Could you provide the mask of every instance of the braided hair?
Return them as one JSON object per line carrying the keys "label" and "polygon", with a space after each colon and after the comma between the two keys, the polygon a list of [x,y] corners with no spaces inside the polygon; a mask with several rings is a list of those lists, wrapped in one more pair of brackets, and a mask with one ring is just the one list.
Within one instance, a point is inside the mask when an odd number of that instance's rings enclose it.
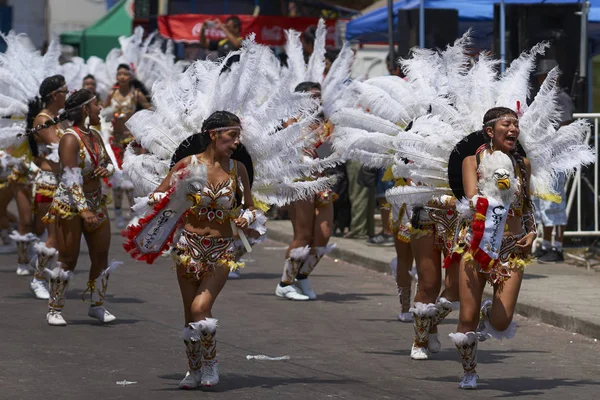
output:
{"label": "braided hair", "polygon": [[37,131],[45,129],[55,125],[59,123],[58,117],[47,121],[47,122],[40,126],[33,128],[33,124],[35,119],[44,108],[48,105],[52,98],[53,93],[66,85],[66,81],[63,75],[53,75],[43,80],[39,89],[39,96],[36,96],[34,100],[30,101],[28,105],[28,112],[26,118],[26,131],[28,142],[32,155],[36,158],[39,154],[35,134]]}

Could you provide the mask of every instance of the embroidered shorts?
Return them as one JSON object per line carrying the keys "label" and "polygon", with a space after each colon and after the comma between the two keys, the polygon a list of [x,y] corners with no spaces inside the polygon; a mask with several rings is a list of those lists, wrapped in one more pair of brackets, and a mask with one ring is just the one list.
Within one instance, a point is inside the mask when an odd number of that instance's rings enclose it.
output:
{"label": "embroidered shorts", "polygon": [[334,202],[336,201],[339,196],[334,192],[328,189],[327,191],[317,193],[315,197],[315,205],[318,209],[319,208],[325,207]]}
{"label": "embroidered shorts", "polygon": [[456,210],[436,208],[426,206],[424,207],[417,207],[413,209],[413,214],[411,220],[411,238],[417,238],[426,235],[430,235],[434,237],[434,242],[435,248],[445,254],[450,254],[457,239],[457,230],[459,219],[459,215]]}
{"label": "embroidered shorts", "polygon": [[234,240],[233,238],[220,238],[203,236],[189,231],[183,230],[179,240],[172,250],[172,255],[178,270],[184,274],[185,278],[193,281],[199,283],[207,276],[213,274],[218,267],[224,266],[232,270],[236,269],[240,265],[235,261],[236,255]]}
{"label": "embroidered shorts", "polygon": [[35,203],[51,203],[54,196],[57,190],[59,184],[59,180],[58,175],[50,171],[39,170],[36,175],[34,181],[35,193],[33,193],[35,199]]}
{"label": "embroidered shorts", "polygon": [[[507,235],[503,237],[499,255],[498,262],[491,266],[485,266],[479,265],[479,272],[486,275],[486,279],[492,286],[496,285],[501,286],[511,275],[510,270],[519,270],[523,271],[527,265],[531,262],[531,254],[526,254],[517,246],[517,242],[526,235],[524,233],[514,235]],[[461,233],[460,238],[456,247],[457,254],[462,254],[463,258],[470,262],[474,262],[473,257],[470,251],[470,229],[466,228]]]}
{"label": "embroidered shorts", "polygon": [[[71,219],[79,214],[79,210],[71,203],[71,196],[68,189],[61,183],[56,192],[49,210],[42,220],[46,223],[53,223],[57,218]],[[94,227],[86,228],[89,231],[95,231],[109,221],[106,206],[108,198],[102,191],[102,187],[96,190],[91,192],[84,192],[84,196],[88,207],[96,216],[99,221]]]}
{"label": "embroidered shorts", "polygon": [[401,241],[405,243],[410,243],[410,213],[406,203],[399,207],[394,204],[392,207],[392,211],[390,216],[391,222],[391,229],[396,238]]}

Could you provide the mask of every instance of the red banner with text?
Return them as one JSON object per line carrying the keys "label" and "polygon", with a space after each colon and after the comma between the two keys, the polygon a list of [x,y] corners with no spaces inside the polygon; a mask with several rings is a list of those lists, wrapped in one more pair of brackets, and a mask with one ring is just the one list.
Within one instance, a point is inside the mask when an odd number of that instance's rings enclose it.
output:
{"label": "red banner with text", "polygon": [[[311,25],[317,26],[318,18],[296,17],[257,16],[239,15],[242,25],[241,35],[245,37],[251,33],[255,33],[257,42],[270,46],[279,46],[284,45],[286,40],[284,30],[291,29],[302,32]],[[159,33],[163,36],[177,42],[198,43],[203,24],[218,19],[224,22],[228,16],[220,15],[186,14],[159,16],[158,21]],[[327,45],[332,47],[335,43],[335,20],[326,20],[327,32]],[[221,30],[207,26],[206,37],[210,40],[219,40],[225,38],[225,34]]]}

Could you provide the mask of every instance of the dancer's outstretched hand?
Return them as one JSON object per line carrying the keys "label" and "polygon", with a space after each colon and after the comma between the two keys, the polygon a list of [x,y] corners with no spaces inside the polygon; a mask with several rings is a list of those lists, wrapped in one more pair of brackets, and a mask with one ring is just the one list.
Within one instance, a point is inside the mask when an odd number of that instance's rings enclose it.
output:
{"label": "dancer's outstretched hand", "polygon": [[99,223],[99,221],[96,215],[92,212],[88,210],[81,212],[81,216],[84,221],[84,224],[89,227],[93,227]]}

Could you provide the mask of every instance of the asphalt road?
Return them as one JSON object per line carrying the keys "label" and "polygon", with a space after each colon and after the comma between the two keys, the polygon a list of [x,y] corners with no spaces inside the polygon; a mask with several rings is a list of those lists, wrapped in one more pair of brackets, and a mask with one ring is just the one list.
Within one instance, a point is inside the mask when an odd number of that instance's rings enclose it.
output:
{"label": "asphalt road", "polygon": [[[455,399],[526,398],[571,400],[596,398],[600,392],[600,345],[590,339],[520,317],[517,337],[509,342],[488,341],[480,346],[479,360],[480,390],[466,393],[456,387],[461,371],[456,352],[446,335],[455,328],[456,317],[453,313],[441,328],[443,350],[431,361],[411,361],[409,357],[413,326],[396,321],[397,301],[392,277],[356,266],[326,258],[315,271],[312,283],[320,298],[312,302],[294,302],[275,298],[274,290],[280,275],[284,244],[269,241],[257,247],[239,280],[230,280],[218,300],[214,312],[220,326],[217,335],[221,377],[221,383],[213,389],[204,391],[183,391],[176,388],[187,368],[184,347],[179,337],[183,321],[181,301],[169,258],[162,258],[153,266],[129,261],[120,246],[120,236],[114,233],[111,257],[127,262],[111,276],[106,307],[119,318],[116,323],[104,327],[87,316],[87,305],[81,301],[89,265],[87,252],[82,252],[79,267],[69,291],[64,313],[68,327],[50,327],[45,323],[46,303],[32,298],[27,279],[14,274],[16,255],[0,255],[0,399],[227,399]],[[265,361],[247,360],[246,355],[290,356],[289,361]],[[124,386],[116,383],[122,381],[136,382]]]}

